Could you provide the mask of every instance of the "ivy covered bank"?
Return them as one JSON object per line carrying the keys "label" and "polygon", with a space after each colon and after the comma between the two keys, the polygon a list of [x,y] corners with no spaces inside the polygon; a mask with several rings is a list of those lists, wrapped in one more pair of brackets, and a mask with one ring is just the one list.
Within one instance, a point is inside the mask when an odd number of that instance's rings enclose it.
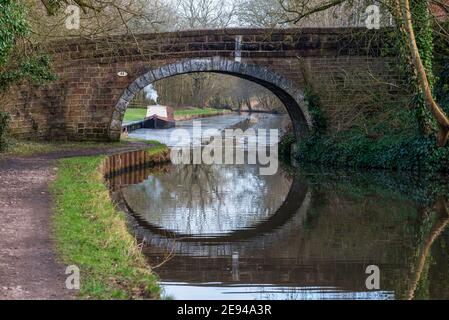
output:
{"label": "ivy covered bank", "polygon": [[[292,156],[301,162],[338,167],[367,168],[416,171],[449,172],[449,148],[446,143],[441,145],[439,138],[441,126],[429,105],[420,77],[410,52],[411,43],[404,28],[393,28],[390,32],[391,41],[384,54],[395,54],[399,60],[397,67],[406,81],[403,85],[409,95],[408,104],[397,103],[366,111],[363,116],[355,117],[340,127],[329,123],[329,115],[321,107],[318,93],[312,82],[307,85],[306,95],[314,125],[313,131],[304,139],[296,143],[292,135],[286,136],[280,151],[292,150]],[[449,115],[449,48],[446,34],[441,30],[448,30],[448,22],[435,24],[430,16],[429,2],[424,0],[415,0],[410,2],[416,43],[432,95],[444,113]],[[355,105],[353,114],[361,113],[359,106]],[[290,149],[291,143],[296,145]]]}

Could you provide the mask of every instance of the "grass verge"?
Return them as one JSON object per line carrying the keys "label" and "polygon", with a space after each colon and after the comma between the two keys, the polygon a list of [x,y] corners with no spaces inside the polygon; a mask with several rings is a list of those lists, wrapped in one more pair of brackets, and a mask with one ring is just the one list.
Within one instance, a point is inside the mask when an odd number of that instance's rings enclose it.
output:
{"label": "grass verge", "polygon": [[147,110],[146,108],[128,108],[125,113],[123,121],[126,122],[130,122],[135,121],[142,120],[145,118]]}
{"label": "grass verge", "polygon": [[[160,291],[156,277],[151,271],[138,247],[135,239],[128,231],[125,214],[117,210],[111,201],[101,173],[98,168],[106,156],[95,156],[64,159],[59,161],[57,177],[51,188],[55,203],[54,230],[58,250],[65,264],[79,266],[81,273],[81,288],[79,294],[81,298],[106,299],[123,299],[160,298]],[[162,145],[158,145],[149,149],[149,154],[158,154],[167,148]]]}
{"label": "grass verge", "polygon": [[185,109],[175,110],[174,115],[177,116],[193,116],[197,115],[199,116],[206,115],[223,114],[221,113],[228,111],[224,109],[204,108],[193,108],[191,109]]}
{"label": "grass verge", "polygon": [[[225,110],[221,109],[207,108],[191,108],[185,109],[175,110],[174,115],[175,117],[196,116],[213,115],[218,114],[222,114]],[[124,118],[124,122],[128,122],[142,120],[145,118],[147,109],[145,108],[127,108]]]}
{"label": "grass verge", "polygon": [[79,142],[68,141],[70,142],[61,141],[57,142],[25,140],[9,140],[7,149],[2,154],[1,152],[0,157],[5,156],[9,156],[13,155],[18,156],[30,156],[34,154],[55,152],[58,151],[65,151],[77,149],[83,149],[101,147],[117,147],[124,146],[130,141],[108,142],[91,142],[87,141]]}
{"label": "grass verge", "polygon": [[10,156],[14,156],[25,157],[37,154],[51,153],[52,152],[76,150],[94,148],[104,148],[123,147],[133,142],[140,142],[152,145],[160,144],[158,141],[129,138],[125,138],[117,142],[106,142],[84,141],[80,142],[70,141],[44,141],[22,140],[8,140],[8,146],[6,150],[0,153],[0,159]]}

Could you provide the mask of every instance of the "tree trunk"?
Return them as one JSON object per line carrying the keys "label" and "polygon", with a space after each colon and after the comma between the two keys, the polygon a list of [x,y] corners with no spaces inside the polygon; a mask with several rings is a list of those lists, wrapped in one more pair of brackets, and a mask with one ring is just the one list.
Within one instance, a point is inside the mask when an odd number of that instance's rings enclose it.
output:
{"label": "tree trunk", "polygon": [[433,116],[437,122],[438,126],[437,140],[438,146],[442,147],[446,145],[449,137],[449,120],[446,114],[438,104],[433,97],[431,87],[419,51],[417,44],[412,22],[412,17],[409,0],[400,0],[396,0],[399,6],[402,19],[408,39],[412,60],[418,76],[418,81],[427,103]]}

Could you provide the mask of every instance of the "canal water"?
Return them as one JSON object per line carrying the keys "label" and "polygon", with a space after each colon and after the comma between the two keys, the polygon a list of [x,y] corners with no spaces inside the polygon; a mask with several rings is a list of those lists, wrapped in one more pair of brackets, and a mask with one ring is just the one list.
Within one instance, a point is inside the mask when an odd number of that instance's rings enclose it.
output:
{"label": "canal water", "polygon": [[[131,215],[131,225],[138,238],[144,242],[143,252],[159,277],[165,297],[176,299],[431,299],[449,299],[449,220],[445,198],[447,181],[443,178],[413,176],[380,172],[323,171],[313,167],[297,168],[281,166],[275,175],[260,175],[257,165],[170,165],[145,170],[142,181],[116,188]],[[285,122],[281,116],[267,115],[253,120],[249,126],[262,127],[278,126]],[[379,282],[374,289],[372,279],[367,271],[368,265],[378,269]]]}
{"label": "canal water", "polygon": [[[202,135],[203,140],[209,138],[227,128],[231,128],[234,126],[242,126],[245,122],[250,122],[251,118],[250,114],[228,114],[230,115],[225,115],[201,118],[193,120],[179,121],[176,122],[176,127],[167,129],[139,129],[129,133],[129,138],[148,140],[156,140],[170,147],[175,146],[178,142],[178,140],[173,138],[173,132],[180,129],[187,131],[193,139],[194,124],[200,123],[201,129],[205,134]],[[196,143],[196,141],[191,141],[191,143]]]}

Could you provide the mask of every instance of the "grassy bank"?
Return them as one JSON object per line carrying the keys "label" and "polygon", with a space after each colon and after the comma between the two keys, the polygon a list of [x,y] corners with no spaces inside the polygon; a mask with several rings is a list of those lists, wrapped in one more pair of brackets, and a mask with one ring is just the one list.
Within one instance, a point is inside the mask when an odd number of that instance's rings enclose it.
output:
{"label": "grassy bank", "polygon": [[[185,109],[175,110],[174,114],[175,118],[178,117],[197,116],[214,115],[223,113],[224,110],[220,109],[207,108],[201,109],[203,108],[193,108],[189,109]],[[147,109],[142,109],[128,108],[125,114],[124,119],[125,122],[136,121],[141,120],[145,118]]]}
{"label": "grassy bank", "polygon": [[125,113],[123,121],[125,122],[129,122],[142,120],[145,118],[147,110],[145,107],[145,109],[141,108],[128,108]]}
{"label": "grassy bank", "polygon": [[221,113],[228,111],[223,109],[206,108],[202,109],[203,108],[194,108],[192,109],[185,109],[175,110],[174,114],[176,119],[176,117],[189,116],[199,116],[210,115],[223,114]]}
{"label": "grassy bank", "polygon": [[0,154],[0,158],[7,156],[29,156],[34,154],[55,152],[60,151],[66,151],[78,149],[96,148],[103,147],[107,148],[112,147],[116,147],[125,146],[130,140],[126,140],[118,142],[93,142],[85,141],[81,142],[67,141],[68,142],[60,141],[43,141],[21,140],[13,140],[9,139],[6,150]]}
{"label": "grassy bank", "polygon": [[160,142],[131,138],[126,138],[116,142],[80,141],[81,142],[71,141],[44,141],[22,140],[15,140],[9,139],[8,141],[6,150],[0,152],[0,159],[11,156],[27,157],[32,155],[75,150],[80,150],[93,148],[98,149],[105,149],[119,147],[124,147],[134,142],[138,142],[153,145],[157,144]]}
{"label": "grassy bank", "polygon": [[[110,199],[108,190],[103,182],[103,177],[99,170],[99,166],[106,157],[103,156],[64,159],[59,161],[57,177],[51,188],[55,203],[54,230],[58,250],[65,264],[79,266],[81,273],[81,288],[79,294],[81,298],[111,299],[148,298],[159,298],[160,290],[155,276],[149,268],[132,235],[128,232],[125,214],[117,211]],[[149,149],[150,154],[157,154],[165,150],[165,146],[158,145]]]}

